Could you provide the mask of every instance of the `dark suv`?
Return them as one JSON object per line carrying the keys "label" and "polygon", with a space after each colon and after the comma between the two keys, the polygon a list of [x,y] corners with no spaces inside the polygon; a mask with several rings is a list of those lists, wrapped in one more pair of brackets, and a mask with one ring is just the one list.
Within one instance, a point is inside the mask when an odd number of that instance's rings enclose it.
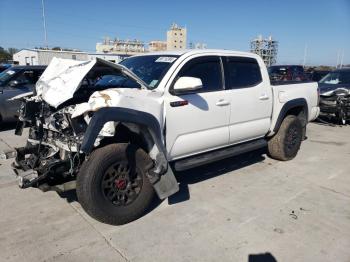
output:
{"label": "dark suv", "polygon": [[32,91],[35,84],[45,70],[46,66],[14,66],[0,73],[0,121],[15,121],[18,115],[18,110],[20,106],[21,102],[17,100],[8,100],[14,97],[22,94],[27,93]]}

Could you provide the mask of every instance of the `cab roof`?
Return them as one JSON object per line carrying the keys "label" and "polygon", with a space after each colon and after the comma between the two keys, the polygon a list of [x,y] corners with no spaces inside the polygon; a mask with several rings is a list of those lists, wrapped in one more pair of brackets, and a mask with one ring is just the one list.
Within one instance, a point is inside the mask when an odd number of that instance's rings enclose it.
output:
{"label": "cab roof", "polygon": [[222,49],[186,49],[182,50],[173,50],[161,51],[145,53],[137,55],[136,56],[158,55],[173,55],[177,56],[188,55],[203,54],[218,53],[222,53],[230,55],[243,56],[256,57],[257,55],[253,53],[230,50]]}

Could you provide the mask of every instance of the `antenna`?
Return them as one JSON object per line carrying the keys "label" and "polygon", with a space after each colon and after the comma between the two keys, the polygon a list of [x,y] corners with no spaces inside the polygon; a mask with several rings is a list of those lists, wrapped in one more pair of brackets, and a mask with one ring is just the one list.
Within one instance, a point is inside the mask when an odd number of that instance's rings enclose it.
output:
{"label": "antenna", "polygon": [[45,42],[44,44],[47,49],[48,49],[47,35],[46,24],[45,13],[45,9],[44,0],[40,1],[42,2],[42,12],[43,20],[44,34],[44,38]]}

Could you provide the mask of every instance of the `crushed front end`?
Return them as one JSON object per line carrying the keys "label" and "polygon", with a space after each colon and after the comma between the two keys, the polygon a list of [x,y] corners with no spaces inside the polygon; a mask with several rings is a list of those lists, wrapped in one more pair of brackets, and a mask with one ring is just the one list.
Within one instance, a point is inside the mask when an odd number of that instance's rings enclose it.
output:
{"label": "crushed front end", "polygon": [[319,103],[321,114],[330,117],[334,117],[336,121],[340,124],[346,124],[349,120],[350,122],[350,94],[349,90],[341,88],[320,95],[320,103]]}
{"label": "crushed front end", "polygon": [[20,109],[20,121],[17,126],[16,131],[16,135],[21,135],[24,127],[29,127],[29,136],[25,147],[16,148],[16,157],[13,166],[15,172],[19,178],[19,184],[21,188],[36,187],[46,190],[54,186],[63,184],[74,180],[79,168],[85,157],[80,151],[80,147],[87,124],[83,116],[75,118],[70,118],[75,106],[68,106],[58,110],[51,107],[43,101],[36,101],[29,98],[24,101]]}

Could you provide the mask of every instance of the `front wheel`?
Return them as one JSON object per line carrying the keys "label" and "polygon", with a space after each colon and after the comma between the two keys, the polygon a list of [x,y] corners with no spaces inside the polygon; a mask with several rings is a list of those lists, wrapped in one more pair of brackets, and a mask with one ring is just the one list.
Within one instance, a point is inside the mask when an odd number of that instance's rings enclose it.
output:
{"label": "front wheel", "polygon": [[285,161],[293,159],[297,154],[299,150],[303,136],[303,128],[300,120],[296,116],[292,115],[287,115],[283,121],[278,131],[268,142],[268,152],[271,157],[275,159]]}
{"label": "front wheel", "polygon": [[152,161],[146,152],[134,145],[130,144],[111,144],[95,150],[91,155],[88,160],[84,162],[77,177],[77,196],[80,203],[86,212],[91,216],[101,222],[113,225],[118,225],[130,222],[142,216],[151,203],[154,196],[154,190],[147,177],[146,173],[148,168],[152,165]]}

